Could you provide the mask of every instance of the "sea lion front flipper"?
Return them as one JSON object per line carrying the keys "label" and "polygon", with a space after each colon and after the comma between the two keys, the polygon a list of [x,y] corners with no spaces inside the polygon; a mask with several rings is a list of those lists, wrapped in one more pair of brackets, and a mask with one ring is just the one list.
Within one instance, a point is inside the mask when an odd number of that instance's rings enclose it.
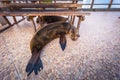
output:
{"label": "sea lion front flipper", "polygon": [[60,34],[60,38],[59,42],[62,49],[64,52],[64,50],[66,47],[66,41],[67,43],[65,34]]}

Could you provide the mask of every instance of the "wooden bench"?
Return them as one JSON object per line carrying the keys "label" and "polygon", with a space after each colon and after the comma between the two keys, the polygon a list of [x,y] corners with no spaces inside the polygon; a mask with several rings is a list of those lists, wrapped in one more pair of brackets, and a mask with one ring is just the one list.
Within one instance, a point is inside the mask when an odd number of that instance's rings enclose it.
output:
{"label": "wooden bench", "polygon": [[[79,9],[77,9],[78,7],[81,8],[82,6],[81,4],[73,3],[36,3],[38,4],[34,3],[9,3],[11,4],[6,4],[0,5],[0,15],[3,16],[13,16],[14,21],[16,22],[15,16],[71,16],[71,21],[72,25],[74,22],[74,18],[77,17],[79,18],[77,26],[78,30],[80,26],[80,23],[82,20],[84,16],[89,15],[91,15],[89,14],[91,13],[83,12]],[[36,27],[33,20],[32,20],[34,25],[35,30],[36,32]],[[9,23],[8,19],[7,22]]]}

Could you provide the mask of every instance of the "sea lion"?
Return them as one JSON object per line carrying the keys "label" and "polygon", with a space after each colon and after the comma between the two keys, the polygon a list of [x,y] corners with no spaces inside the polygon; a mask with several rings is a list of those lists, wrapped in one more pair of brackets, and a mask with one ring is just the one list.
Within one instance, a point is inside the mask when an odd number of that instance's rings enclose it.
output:
{"label": "sea lion", "polygon": [[32,39],[30,43],[30,47],[32,55],[26,67],[26,72],[28,73],[28,77],[34,70],[34,72],[37,76],[39,70],[43,69],[43,66],[42,61],[40,57],[41,51],[47,43],[48,43],[56,38],[60,37],[60,40],[59,41],[62,48],[64,51],[66,44],[66,36],[64,35],[69,34],[71,39],[74,41],[78,39],[79,35],[79,33],[76,27],[75,27],[69,23],[67,22],[55,22],[50,24],[49,24],[38,31],[36,32]]}
{"label": "sea lion", "polygon": [[36,23],[40,23],[42,27],[46,22],[47,24],[60,21],[67,21],[68,19],[64,17],[60,16],[43,16],[39,17],[39,15],[37,19],[36,18]]}

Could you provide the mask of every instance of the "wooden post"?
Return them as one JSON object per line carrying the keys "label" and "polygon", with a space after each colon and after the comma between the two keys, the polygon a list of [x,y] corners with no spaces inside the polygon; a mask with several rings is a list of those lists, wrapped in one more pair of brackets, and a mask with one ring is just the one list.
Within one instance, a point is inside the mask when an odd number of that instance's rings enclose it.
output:
{"label": "wooden post", "polygon": [[110,9],[113,2],[113,0],[110,0],[110,2],[108,6],[108,9]]}
{"label": "wooden post", "polygon": [[32,22],[34,26],[34,30],[36,33],[36,26],[34,20],[32,18]]}
{"label": "wooden post", "polygon": [[70,21],[70,16],[68,16],[68,21]]}
{"label": "wooden post", "polygon": [[70,22],[72,25],[73,18],[72,14],[70,17]]}
{"label": "wooden post", "polygon": [[[71,16],[71,24],[73,24],[74,26],[75,16]],[[73,3],[76,3],[76,5],[78,1],[77,0],[73,0],[72,4]],[[72,9],[73,11],[78,8],[76,7]]]}
{"label": "wooden post", "polygon": [[54,3],[56,3],[56,0],[54,0]]}
{"label": "wooden post", "polygon": [[24,19],[24,16],[22,16],[22,19]]}
{"label": "wooden post", "polygon": [[13,15],[14,22],[17,23],[16,17],[14,16]]}
{"label": "wooden post", "polygon": [[72,24],[74,24],[75,19],[75,15],[74,17],[73,15]]}
{"label": "wooden post", "polygon": [[40,21],[42,21],[40,17],[41,16],[38,16],[39,22],[40,27],[42,28],[43,26],[43,22]]}
{"label": "wooden post", "polygon": [[[24,16],[22,16],[22,19],[24,19]],[[21,3],[21,1],[18,2]]]}
{"label": "wooden post", "polygon": [[3,17],[9,25],[10,27],[11,25],[11,24],[7,18],[8,17],[4,16]]}
{"label": "wooden post", "polygon": [[77,28],[79,31],[80,27],[80,24],[82,20],[82,16],[78,16],[79,19],[78,20]]}
{"label": "wooden post", "polygon": [[28,3],[28,0],[24,1],[27,3]]}

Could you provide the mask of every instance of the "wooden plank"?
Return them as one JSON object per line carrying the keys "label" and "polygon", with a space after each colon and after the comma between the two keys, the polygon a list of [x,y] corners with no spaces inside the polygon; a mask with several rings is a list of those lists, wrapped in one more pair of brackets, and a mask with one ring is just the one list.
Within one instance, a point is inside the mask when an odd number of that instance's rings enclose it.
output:
{"label": "wooden plank", "polygon": [[34,12],[30,11],[15,11],[17,12],[13,11],[15,12],[8,11],[4,11],[0,12],[0,15],[5,16],[53,16],[64,15],[62,16],[68,15],[66,16],[73,15],[77,16],[84,15],[82,16],[89,15],[90,15],[90,13],[77,11],[73,11],[67,10],[69,11],[64,11],[58,10],[60,11],[56,11],[52,10],[54,11],[37,11],[39,12],[32,11]]}
{"label": "wooden plank", "polygon": [[8,4],[0,5],[0,8],[8,8],[12,7],[23,8],[65,8],[78,7],[82,7],[82,5],[81,4],[71,3],[48,3],[50,4],[43,3],[39,4],[29,3],[10,3],[12,4]]}
{"label": "wooden plank", "polygon": [[[27,1],[25,0],[0,0],[1,1]],[[43,0],[26,0],[29,1],[45,1]],[[65,1],[66,3],[66,0],[57,0],[55,1]],[[74,1],[72,0],[67,0],[68,1]],[[80,1],[81,1],[82,0],[80,0]],[[53,0],[53,1],[54,1],[54,0]]]}

